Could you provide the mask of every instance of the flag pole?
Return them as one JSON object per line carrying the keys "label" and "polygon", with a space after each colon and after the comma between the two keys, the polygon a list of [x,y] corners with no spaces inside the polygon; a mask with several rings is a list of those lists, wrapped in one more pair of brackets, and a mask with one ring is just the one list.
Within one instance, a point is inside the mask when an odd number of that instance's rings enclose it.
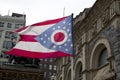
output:
{"label": "flag pole", "polygon": [[75,79],[74,78],[74,74],[73,67],[73,57],[72,56],[70,57],[71,61],[71,80]]}
{"label": "flag pole", "polygon": [[65,15],[65,6],[63,9],[63,18]]}
{"label": "flag pole", "polygon": [[[73,56],[70,57],[71,58],[71,80],[73,80],[74,79],[74,70],[73,69],[74,62],[73,62]],[[73,27],[72,27],[72,34],[73,34]],[[73,19],[73,13],[72,13],[72,19]],[[73,37],[72,37],[72,41],[73,41]],[[73,25],[73,22],[72,22],[72,25]],[[73,21],[73,20],[72,21]],[[73,50],[74,51],[74,50]],[[74,53],[74,52],[73,52]]]}
{"label": "flag pole", "polygon": [[[65,15],[65,6],[63,9],[63,18]],[[63,59],[63,65],[65,65],[65,57],[61,58]],[[63,78],[64,76],[64,71],[65,69],[63,67]]]}

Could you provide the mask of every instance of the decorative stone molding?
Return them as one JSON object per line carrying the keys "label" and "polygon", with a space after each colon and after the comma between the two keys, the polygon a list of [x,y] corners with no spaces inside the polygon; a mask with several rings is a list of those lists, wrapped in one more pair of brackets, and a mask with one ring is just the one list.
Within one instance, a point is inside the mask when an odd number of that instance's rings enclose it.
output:
{"label": "decorative stone molding", "polygon": [[110,70],[109,66],[105,67],[99,70],[99,72],[98,70],[96,76],[92,79],[94,80],[109,80],[109,79],[114,77],[115,76],[115,72],[111,71]]}

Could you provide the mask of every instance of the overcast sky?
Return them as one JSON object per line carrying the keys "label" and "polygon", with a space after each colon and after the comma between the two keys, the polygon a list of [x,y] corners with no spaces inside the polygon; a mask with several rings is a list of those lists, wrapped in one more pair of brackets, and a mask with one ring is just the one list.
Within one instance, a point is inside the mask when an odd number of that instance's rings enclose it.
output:
{"label": "overcast sky", "polygon": [[97,0],[0,0],[0,14],[3,15],[8,15],[8,12],[10,16],[12,12],[23,14],[23,13],[26,14],[26,25],[29,25],[34,23],[43,21],[47,20],[54,19],[58,18],[63,17],[63,11],[65,7],[65,16],[70,15],[73,13],[74,15],[74,17],[84,10],[84,8],[87,8],[92,7],[92,6],[95,2]]}

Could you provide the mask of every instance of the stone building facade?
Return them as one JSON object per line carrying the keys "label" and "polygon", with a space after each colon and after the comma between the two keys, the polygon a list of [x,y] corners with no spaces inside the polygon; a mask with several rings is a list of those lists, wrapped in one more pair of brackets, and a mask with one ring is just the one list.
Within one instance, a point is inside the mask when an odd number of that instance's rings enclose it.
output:
{"label": "stone building facade", "polygon": [[[90,8],[86,9],[77,16],[74,20],[74,27],[73,31],[74,37],[74,51],[73,62],[73,66],[71,66],[71,60],[69,57],[61,58],[56,60],[57,68],[57,76],[56,74],[57,80],[72,80],[71,78],[73,77],[73,80],[116,80],[120,80],[120,0],[96,0],[95,4]],[[71,74],[72,71],[72,76]]]}
{"label": "stone building facade", "polygon": [[0,80],[44,80],[44,72],[42,70],[34,68],[26,67],[24,67],[20,65],[16,66],[10,65],[2,65],[4,66],[0,66]]}

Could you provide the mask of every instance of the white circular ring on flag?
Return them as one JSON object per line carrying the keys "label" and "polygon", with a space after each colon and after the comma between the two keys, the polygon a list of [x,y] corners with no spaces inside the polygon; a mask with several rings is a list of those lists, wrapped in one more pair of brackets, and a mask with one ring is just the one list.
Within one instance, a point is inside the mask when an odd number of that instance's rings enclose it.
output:
{"label": "white circular ring on flag", "polygon": [[[51,36],[51,40],[54,44],[59,45],[61,45],[65,43],[68,37],[67,33],[65,32],[67,31],[61,30],[55,30],[52,34]],[[55,38],[57,34],[57,38],[61,38],[57,40]]]}

